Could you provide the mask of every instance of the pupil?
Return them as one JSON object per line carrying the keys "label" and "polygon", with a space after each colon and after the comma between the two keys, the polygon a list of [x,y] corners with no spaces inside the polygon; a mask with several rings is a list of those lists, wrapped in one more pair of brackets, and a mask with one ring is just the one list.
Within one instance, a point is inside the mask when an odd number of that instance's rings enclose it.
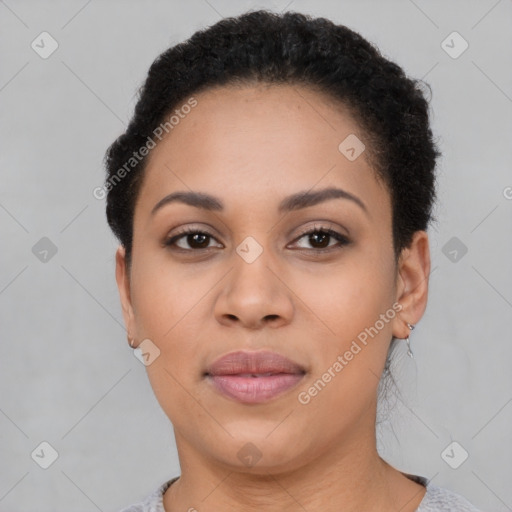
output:
{"label": "pupil", "polygon": [[[190,243],[190,240],[193,240],[198,237],[199,239],[203,238],[202,243],[200,240],[198,245],[200,245],[202,249],[202,246],[205,245],[204,241],[205,242],[209,235],[199,234],[191,234],[193,235],[189,235],[189,243],[192,247],[194,244],[194,242]],[[206,242],[206,247],[208,245]]]}
{"label": "pupil", "polygon": [[326,233],[318,232],[311,234],[311,237],[319,237],[323,239],[320,243],[321,246],[325,248],[326,244],[321,242],[325,242],[328,238],[330,235]]}
{"label": "pupil", "polygon": [[[313,245],[316,243],[322,247],[326,247],[326,242],[330,236],[328,233],[319,232],[315,232],[310,235],[310,241],[313,240]],[[193,246],[195,242],[202,248],[210,235],[200,234],[193,234],[188,236],[189,245]],[[206,242],[206,246],[208,245]],[[321,240],[314,240],[319,239]]]}

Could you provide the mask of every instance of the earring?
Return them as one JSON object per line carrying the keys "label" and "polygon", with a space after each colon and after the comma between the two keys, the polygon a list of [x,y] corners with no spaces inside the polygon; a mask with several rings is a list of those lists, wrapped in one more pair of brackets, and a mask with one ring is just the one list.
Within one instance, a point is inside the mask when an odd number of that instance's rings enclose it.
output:
{"label": "earring", "polygon": [[[414,357],[410,345],[409,334],[406,339],[407,346],[408,350],[407,354],[412,358]],[[415,326],[411,324],[407,323],[407,325],[411,331],[415,328]]]}

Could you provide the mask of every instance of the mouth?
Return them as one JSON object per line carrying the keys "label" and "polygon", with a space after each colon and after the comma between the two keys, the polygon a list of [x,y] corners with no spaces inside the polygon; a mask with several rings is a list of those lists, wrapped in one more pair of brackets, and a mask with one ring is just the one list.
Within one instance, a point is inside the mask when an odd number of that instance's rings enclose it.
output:
{"label": "mouth", "polygon": [[269,372],[267,373],[260,373],[252,374],[248,373],[242,374],[233,374],[240,377],[266,377],[274,375],[278,375],[280,373],[275,373]]}
{"label": "mouth", "polygon": [[290,359],[275,352],[264,351],[260,352],[251,352],[239,351],[230,353],[216,360],[213,364],[209,366],[204,376],[213,386],[216,391],[228,398],[246,404],[254,404],[266,402],[281,395],[295,387],[304,377],[306,373],[305,368]]}

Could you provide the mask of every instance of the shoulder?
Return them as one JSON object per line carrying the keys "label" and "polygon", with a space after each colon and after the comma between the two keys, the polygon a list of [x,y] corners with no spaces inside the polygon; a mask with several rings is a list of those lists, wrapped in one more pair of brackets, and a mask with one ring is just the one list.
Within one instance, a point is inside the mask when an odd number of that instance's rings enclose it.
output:
{"label": "shoulder", "polygon": [[427,490],[426,493],[416,512],[481,512],[462,496],[445,488],[440,487],[430,483],[426,485]]}
{"label": "shoulder", "polygon": [[165,512],[163,505],[163,496],[165,492],[171,484],[180,477],[176,477],[162,484],[142,501],[121,510],[120,512]]}

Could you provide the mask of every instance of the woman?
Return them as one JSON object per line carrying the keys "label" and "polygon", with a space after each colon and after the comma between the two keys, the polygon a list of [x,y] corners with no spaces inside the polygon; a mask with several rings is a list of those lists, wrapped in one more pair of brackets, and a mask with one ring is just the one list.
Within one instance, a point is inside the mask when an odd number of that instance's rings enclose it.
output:
{"label": "woman", "polygon": [[403,473],[382,459],[377,452],[375,431],[379,386],[386,377],[396,340],[406,339],[426,309],[430,268],[428,229],[435,197],[435,165],[438,154],[429,125],[428,105],[417,84],[362,37],[344,26],[294,13],[277,14],[259,10],[223,20],[163,53],[151,66],[129,126],[107,151],[107,220],[121,244],[116,254],[116,275],[129,343],[139,351],[156,397],[173,425],[182,474],[164,483],[143,502],[124,511],[259,511],[477,511],[463,497],[429,483],[425,477]]}

